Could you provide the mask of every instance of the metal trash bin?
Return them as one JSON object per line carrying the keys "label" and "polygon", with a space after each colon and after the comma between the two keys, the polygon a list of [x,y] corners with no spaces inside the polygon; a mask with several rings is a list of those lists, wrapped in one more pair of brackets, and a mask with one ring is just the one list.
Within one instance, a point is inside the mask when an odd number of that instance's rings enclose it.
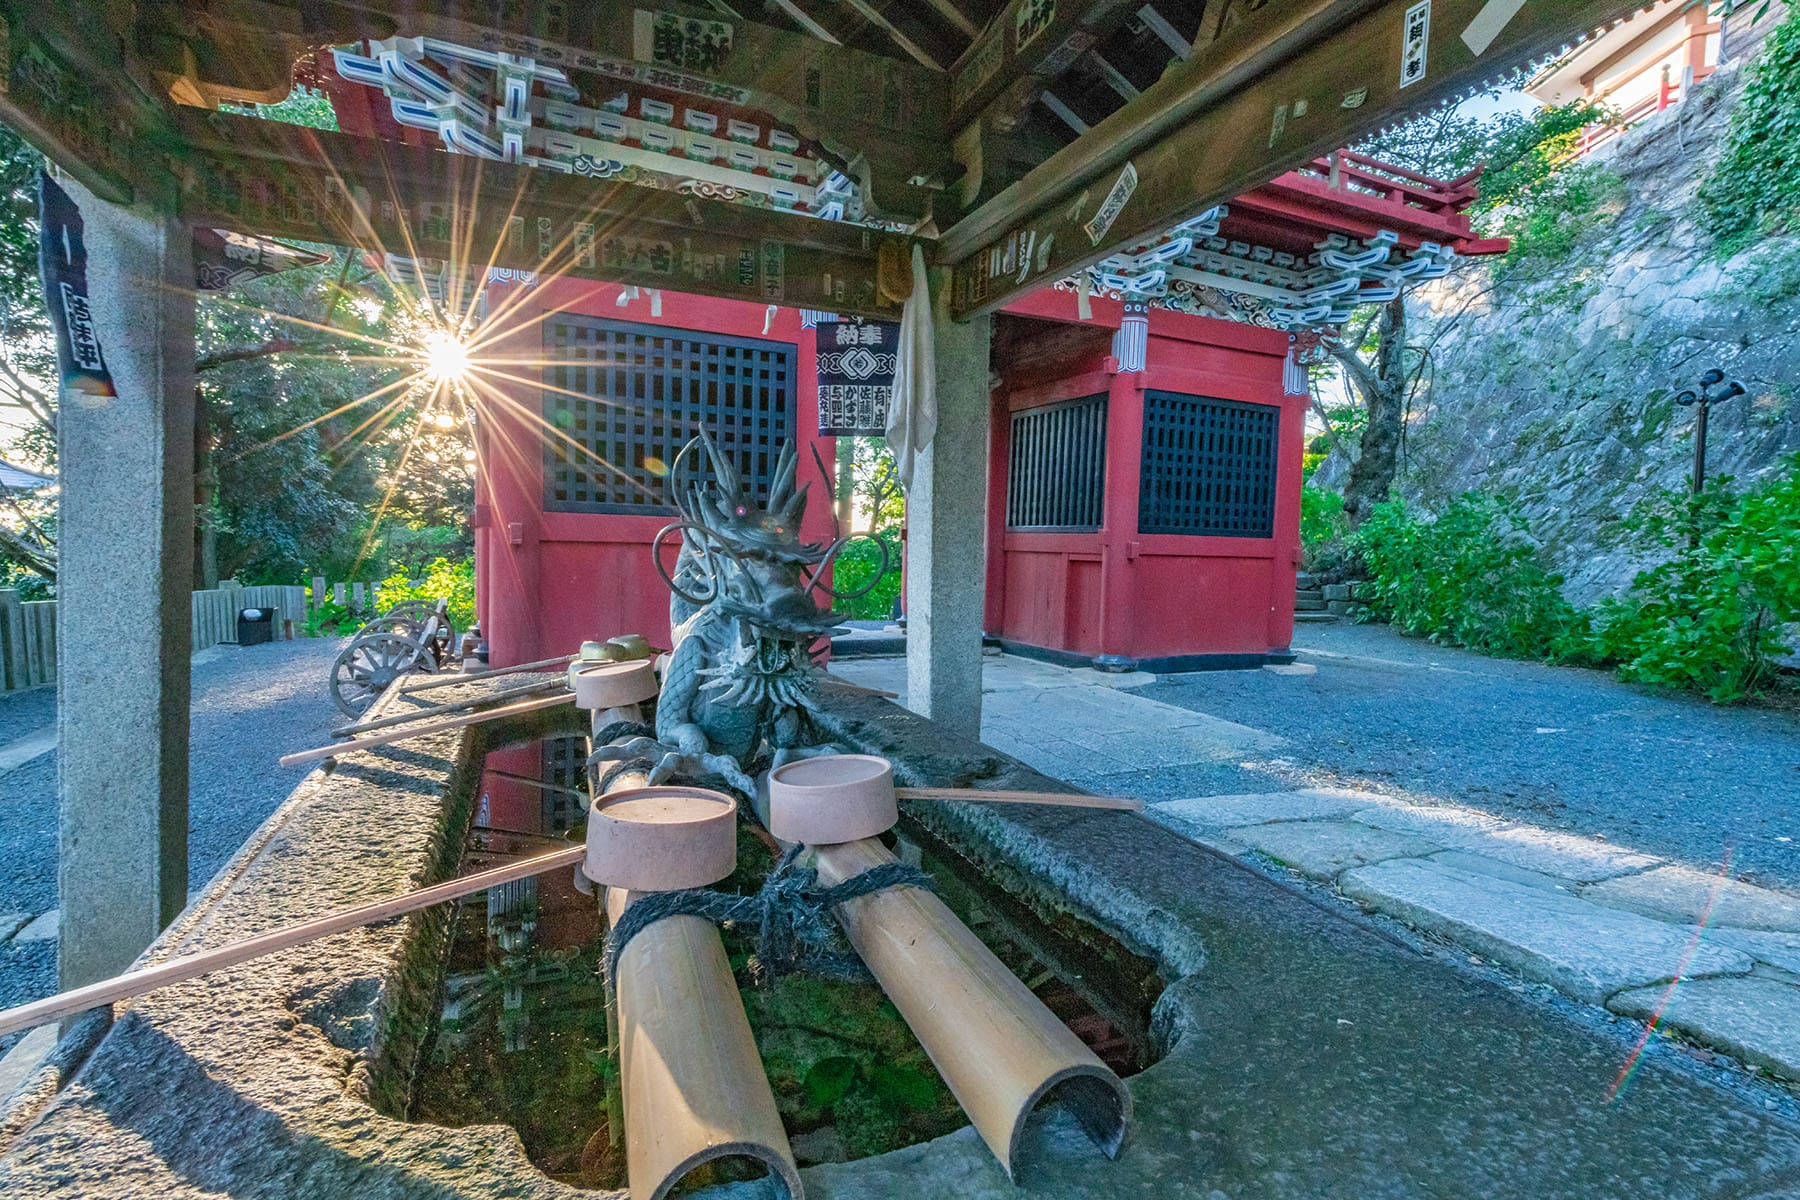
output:
{"label": "metal trash bin", "polygon": [[248,646],[272,642],[274,638],[274,628],[273,623],[276,612],[274,608],[246,608],[239,611],[237,625],[237,641],[240,646]]}

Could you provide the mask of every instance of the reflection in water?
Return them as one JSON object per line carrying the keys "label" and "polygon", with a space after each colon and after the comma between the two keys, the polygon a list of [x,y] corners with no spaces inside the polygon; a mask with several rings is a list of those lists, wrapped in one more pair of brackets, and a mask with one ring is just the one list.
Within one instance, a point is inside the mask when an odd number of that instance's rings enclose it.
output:
{"label": "reflection in water", "polygon": [[[549,1174],[568,1182],[599,1186],[618,1182],[614,1159],[604,1127],[607,1085],[614,1075],[608,1045],[604,990],[596,972],[605,926],[595,898],[576,890],[572,873],[556,872],[494,888],[465,900],[455,918],[437,1036],[415,1092],[414,1118],[450,1125],[504,1122],[516,1128],[531,1159]],[[580,835],[583,818],[582,766],[588,750],[585,736],[559,736],[492,750],[487,754],[463,871],[476,870],[535,855]]]}
{"label": "reflection in water", "polygon": [[[506,1123],[516,1128],[531,1160],[552,1177],[590,1187],[622,1186],[624,1158],[607,1131],[608,1090],[618,1083],[598,967],[605,929],[597,898],[576,890],[573,874],[556,872],[467,897],[455,916],[438,1031],[414,1092],[413,1118],[449,1125]],[[875,984],[790,976],[765,989],[743,989],[744,1003],[785,1124],[800,1163],[851,1159],[929,1140],[966,1123],[958,1107],[891,1003]],[[1046,924],[944,844],[909,822],[896,849],[937,877],[944,900],[1047,1005],[1121,1076],[1145,1066],[1150,1007],[1162,987],[1152,964],[1070,916]],[[556,736],[488,751],[462,870],[471,871],[534,855],[584,835],[586,737]],[[773,862],[772,843],[758,830],[740,827],[738,869],[720,888],[744,893],[758,888]],[[754,947],[754,930],[729,927],[721,932],[734,968],[743,968]]]}

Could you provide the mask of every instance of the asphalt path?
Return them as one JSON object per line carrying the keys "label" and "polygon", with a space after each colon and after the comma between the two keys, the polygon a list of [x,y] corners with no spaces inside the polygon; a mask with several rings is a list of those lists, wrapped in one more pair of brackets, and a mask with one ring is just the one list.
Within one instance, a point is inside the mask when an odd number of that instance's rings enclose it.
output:
{"label": "asphalt path", "polygon": [[1386,627],[1347,624],[1299,626],[1294,647],[1316,674],[1298,676],[1242,670],[1169,676],[1136,694],[1283,735],[1290,741],[1275,761],[1236,765],[1233,779],[1208,780],[1217,791],[1337,784],[1393,793],[1418,803],[1462,803],[1504,818],[1606,838],[1626,847],[1702,866],[1729,860],[1731,873],[1772,886],[1800,891],[1800,714],[1790,709],[1715,706],[1701,698],[1621,682],[1608,672],[1494,659],[1401,636]]}
{"label": "asphalt path", "polygon": [[[329,742],[329,730],[343,720],[327,693],[328,671],[343,643],[334,637],[271,643],[252,647],[218,646],[201,653],[193,664],[190,739],[190,891],[198,891],[305,776],[311,766],[281,768],[277,761],[282,754]],[[57,907],[57,756],[53,750],[0,775],[0,938],[6,938],[19,919],[43,914]],[[26,1002],[54,991],[56,946],[54,938],[24,940],[14,937],[0,942],[0,1008]],[[55,722],[55,690],[44,688],[0,695],[0,748]],[[1,1051],[16,1038],[0,1041]]]}

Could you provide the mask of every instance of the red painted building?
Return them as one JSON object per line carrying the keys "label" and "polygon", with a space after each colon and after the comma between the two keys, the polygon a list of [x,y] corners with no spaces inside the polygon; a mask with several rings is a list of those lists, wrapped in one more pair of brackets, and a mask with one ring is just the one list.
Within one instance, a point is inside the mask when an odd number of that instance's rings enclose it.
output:
{"label": "red painted building", "polygon": [[[568,279],[490,287],[486,304],[508,334],[482,351],[520,378],[541,375],[542,384],[509,387],[505,403],[478,398],[476,429],[478,468],[475,525],[477,603],[492,665],[506,665],[571,652],[585,639],[635,632],[668,646],[668,590],[650,567],[651,542],[674,517],[662,490],[676,454],[703,424],[748,478],[766,485],[776,454],[788,438],[798,439],[803,471],[816,477],[803,535],[809,540],[831,541],[831,514],[810,450],[828,465],[835,461],[835,439],[817,437],[814,340],[797,311],[673,293],[655,294]],[[661,553],[671,572],[679,542],[672,537]]]}
{"label": "red painted building", "polygon": [[1114,352],[1126,305],[1099,297],[1091,301],[1092,320],[1081,321],[1074,293],[1046,290],[1008,308],[997,321],[989,486],[985,628],[1010,650],[1065,660],[1101,659],[1160,671],[1260,664],[1284,659],[1292,632],[1306,395],[1284,395],[1283,374],[1291,339],[1282,332],[1162,309],[1149,309],[1142,370],[1133,370]]}
{"label": "red painted building", "polygon": [[[1304,399],[1282,394],[1286,333],[1160,309],[1149,312],[1145,369],[1125,372],[1111,352],[1125,306],[1101,296],[1082,322],[1073,293],[1045,291],[999,317],[989,508],[988,631],[1019,650],[1143,660],[1162,669],[1258,664],[1286,649],[1291,631]],[[653,538],[674,517],[663,502],[666,468],[701,420],[751,479],[764,478],[783,440],[798,438],[803,468],[816,475],[811,450],[831,464],[836,442],[818,436],[814,334],[797,311],[668,293],[655,298],[613,286],[558,280],[523,288],[517,283],[491,288],[487,303],[513,331],[483,354],[544,378],[477,405],[476,596],[492,663],[499,666],[568,652],[586,638],[640,631],[661,645],[667,634],[667,590],[648,565]],[[816,479],[805,534],[812,541],[833,536],[825,489]],[[1032,487],[1053,503],[1032,510]],[[1201,420],[1217,423],[1216,437],[1199,432]],[[661,551],[672,568],[676,541]]]}

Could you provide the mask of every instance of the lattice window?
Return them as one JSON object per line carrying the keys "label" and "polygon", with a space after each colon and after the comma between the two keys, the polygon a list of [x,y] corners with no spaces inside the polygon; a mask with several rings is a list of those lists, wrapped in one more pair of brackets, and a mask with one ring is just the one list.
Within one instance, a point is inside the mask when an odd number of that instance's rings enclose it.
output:
{"label": "lattice window", "polygon": [[1154,391],[1145,394],[1139,532],[1267,538],[1272,536],[1278,446],[1279,408],[1272,406]]}
{"label": "lattice window", "polygon": [[[580,736],[551,736],[542,740],[542,781],[558,788],[584,789],[586,785],[587,738]],[[578,797],[570,792],[546,788],[541,791],[541,832],[559,837],[582,818]]]}
{"label": "lattice window", "polygon": [[1102,524],[1105,479],[1106,399],[1104,394],[1012,413],[1007,505],[1007,527],[1013,529],[1095,530]]}
{"label": "lattice window", "polygon": [[546,322],[545,418],[546,510],[589,512],[668,511],[664,475],[683,445],[704,426],[753,487],[757,500],[766,500],[780,449],[795,431],[796,346],[786,343],[729,337],[616,321],[562,315]]}

